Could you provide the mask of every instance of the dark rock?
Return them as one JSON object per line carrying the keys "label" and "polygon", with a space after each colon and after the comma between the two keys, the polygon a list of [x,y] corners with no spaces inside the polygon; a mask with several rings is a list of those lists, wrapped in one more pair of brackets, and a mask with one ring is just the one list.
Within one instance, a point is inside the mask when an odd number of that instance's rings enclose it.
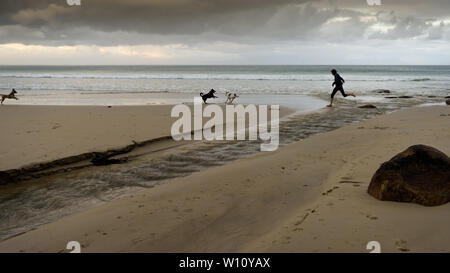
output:
{"label": "dark rock", "polygon": [[445,204],[450,201],[450,159],[447,155],[432,147],[421,145],[415,145],[398,154],[390,160],[382,164],[373,176],[368,189],[368,193],[374,197],[381,200],[418,203],[427,206],[433,206]]}
{"label": "dark rock", "polygon": [[358,108],[368,109],[372,109],[377,108],[377,107],[371,104],[368,104],[360,106]]}
{"label": "dark rock", "polygon": [[384,97],[390,99],[399,98],[396,96],[386,96],[388,97]]}
{"label": "dark rock", "polygon": [[376,89],[378,90],[374,90],[378,93],[383,93],[388,94],[392,92],[390,90],[380,89]]}
{"label": "dark rock", "polygon": [[411,96],[399,96],[399,98],[414,98]]}
{"label": "dark rock", "polygon": [[447,99],[446,102],[447,105],[450,105],[450,99]]}
{"label": "dark rock", "polygon": [[450,99],[450,96],[447,96],[444,98],[449,99]]}
{"label": "dark rock", "polygon": [[432,95],[430,95],[426,97],[430,98],[436,98],[436,96]]}

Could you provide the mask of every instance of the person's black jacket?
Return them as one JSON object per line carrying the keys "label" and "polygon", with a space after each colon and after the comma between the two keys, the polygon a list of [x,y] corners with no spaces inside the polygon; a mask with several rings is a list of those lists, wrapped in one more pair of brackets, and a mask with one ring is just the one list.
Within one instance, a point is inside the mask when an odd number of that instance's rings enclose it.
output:
{"label": "person's black jacket", "polygon": [[334,79],[333,85],[340,86],[342,86],[345,81],[337,72],[334,76],[335,76],[335,81]]}

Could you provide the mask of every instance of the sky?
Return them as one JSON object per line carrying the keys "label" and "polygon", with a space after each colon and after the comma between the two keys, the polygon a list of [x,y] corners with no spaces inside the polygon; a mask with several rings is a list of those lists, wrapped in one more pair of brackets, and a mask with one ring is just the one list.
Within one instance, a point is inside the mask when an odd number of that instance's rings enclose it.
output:
{"label": "sky", "polygon": [[382,5],[368,5],[377,0],[126,0],[80,0],[81,5],[68,5],[75,0],[0,0],[0,65],[205,65],[211,64],[236,65],[258,64],[263,65],[350,64],[388,65],[392,64],[409,65],[450,65],[450,0],[379,0]]}

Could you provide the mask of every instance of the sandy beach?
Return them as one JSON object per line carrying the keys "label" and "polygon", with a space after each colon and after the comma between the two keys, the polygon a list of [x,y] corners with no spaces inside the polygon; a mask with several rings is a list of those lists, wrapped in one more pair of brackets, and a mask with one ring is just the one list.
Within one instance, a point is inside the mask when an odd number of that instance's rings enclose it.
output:
{"label": "sandy beach", "polygon": [[[450,228],[450,204],[427,208],[416,204],[379,201],[366,193],[371,177],[380,165],[411,145],[418,144],[430,145],[450,155],[449,107],[443,106],[409,108],[361,122],[282,147],[274,152],[260,153],[256,156],[173,179],[155,187],[124,196],[117,200],[79,212],[10,239],[0,242],[0,252],[64,252],[68,241],[81,242],[83,252],[368,252],[365,245],[370,241],[380,241],[382,252],[449,252],[450,240],[446,233]],[[15,168],[22,165],[84,151],[126,144],[133,140],[166,135],[169,115],[164,107],[151,107],[161,115],[148,114],[148,107],[129,108],[125,107],[102,108],[88,107],[66,107],[48,107],[46,113],[36,116],[37,107],[28,107],[22,112],[12,106],[0,108],[0,116],[3,126],[2,141],[11,145],[1,147],[1,169]],[[2,111],[15,111],[13,123],[8,122]],[[137,126],[148,122],[149,115],[158,126]],[[23,132],[24,127],[31,132]]]}
{"label": "sandy beach", "polygon": [[[171,126],[176,119],[170,116],[172,105],[130,106],[48,106],[42,105],[38,106],[24,105],[3,105],[0,109],[0,122],[2,126],[2,133],[0,137],[0,141],[9,145],[0,145],[0,171],[20,168],[32,164],[47,162],[88,152],[99,152],[132,144],[133,141],[140,142],[171,135]],[[280,107],[280,118],[284,117],[297,111],[286,107]]]}

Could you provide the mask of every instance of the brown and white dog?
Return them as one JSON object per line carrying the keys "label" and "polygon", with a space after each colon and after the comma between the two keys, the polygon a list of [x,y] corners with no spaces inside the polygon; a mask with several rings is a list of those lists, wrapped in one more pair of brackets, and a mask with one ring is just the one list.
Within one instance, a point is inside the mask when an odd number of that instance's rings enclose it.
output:
{"label": "brown and white dog", "polygon": [[229,103],[233,103],[234,99],[237,99],[235,98],[240,97],[235,93],[226,92],[226,98],[227,98],[225,103],[227,104]]}
{"label": "brown and white dog", "polygon": [[4,100],[7,99],[13,99],[18,100],[18,98],[14,95],[17,94],[17,91],[14,89],[13,88],[9,95],[7,95],[1,94],[1,104],[3,104]]}

